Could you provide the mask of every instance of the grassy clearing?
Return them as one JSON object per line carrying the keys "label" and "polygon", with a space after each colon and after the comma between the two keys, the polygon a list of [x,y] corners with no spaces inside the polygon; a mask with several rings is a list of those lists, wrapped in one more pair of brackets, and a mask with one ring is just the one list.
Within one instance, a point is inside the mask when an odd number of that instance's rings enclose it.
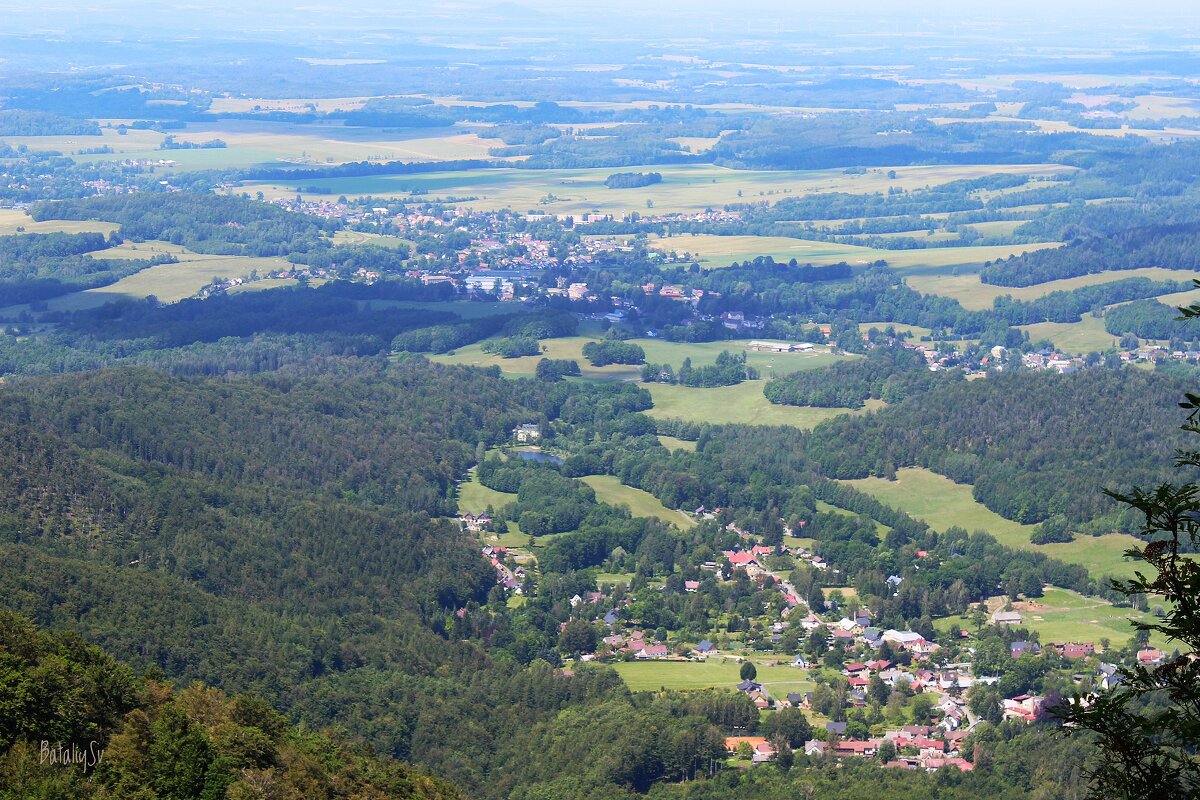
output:
{"label": "grassy clearing", "polygon": [[13,235],[21,233],[88,233],[93,232],[108,235],[120,227],[115,223],[96,221],[53,220],[41,222],[35,222],[21,209],[0,208],[0,235]]}
{"label": "grassy clearing", "polygon": [[1108,333],[1104,327],[1104,320],[1087,314],[1079,322],[1065,323],[1046,322],[1017,327],[1028,332],[1033,341],[1048,339],[1059,349],[1067,353],[1084,354],[1091,352],[1101,352],[1117,346],[1120,338]]}
{"label": "grassy clearing", "polygon": [[141,242],[126,241],[118,246],[88,253],[93,257],[98,258],[129,260],[147,259],[163,255],[171,255],[182,261],[207,257],[200,254],[195,253],[180,245],[158,240],[149,240]]}
{"label": "grassy clearing", "polygon": [[[839,507],[817,499],[815,503],[817,511],[822,512],[833,513],[853,517],[860,517],[856,513]],[[891,528],[876,520],[871,520],[875,525],[879,535],[882,539]]]}
{"label": "grassy clearing", "polygon": [[[740,665],[736,660],[710,659],[700,662],[668,662],[654,661],[617,663],[613,665],[631,691],[655,691],[663,688],[675,690],[690,690],[712,688],[732,688],[740,682],[739,671]],[[807,678],[807,673],[795,667],[758,665],[756,681],[765,684],[773,696],[781,697],[790,692],[811,691],[816,684]]]}
{"label": "grassy clearing", "polygon": [[623,505],[628,506],[633,516],[656,518],[685,530],[695,526],[696,521],[681,511],[670,509],[665,506],[653,495],[640,489],[621,484],[617,477],[605,475],[593,475],[581,479],[593,488],[599,501],[619,506]]}
{"label": "grassy clearing", "polygon": [[[497,511],[512,502],[516,501],[517,495],[513,493],[500,492],[489,488],[481,484],[477,479],[474,469],[472,469],[467,480],[463,481],[459,486],[458,493],[458,502],[460,513],[478,514],[484,512],[490,506]],[[514,526],[511,522],[510,528]]]}
{"label": "grassy clearing", "polygon": [[670,450],[682,450],[695,453],[697,446],[696,442],[663,435],[657,437],[663,446]]}
{"label": "grassy clearing", "polygon": [[[1189,305],[1200,302],[1200,289],[1192,289],[1187,291],[1158,296],[1156,299],[1160,302],[1173,307],[1179,307]],[[1190,277],[1200,277],[1200,275],[1196,276],[1187,275]]]}
{"label": "grassy clearing", "polygon": [[932,336],[932,330],[928,328],[919,326],[899,323],[874,322],[859,323],[859,331],[864,333],[873,328],[883,331],[891,327],[898,333],[909,333],[914,339],[919,340],[923,337],[928,337]]}
{"label": "grassy clearing", "polygon": [[234,168],[269,164],[283,166],[293,165],[309,167],[355,161],[433,161],[489,158],[488,151],[499,143],[458,127],[413,130],[406,133],[386,132],[382,129],[351,127],[329,124],[300,124],[262,120],[226,120],[189,123],[185,130],[171,132],[179,142],[199,142],[220,139],[226,142],[226,148],[193,150],[161,150],[166,135],[155,131],[131,130],[120,136],[115,129],[102,129],[101,136],[6,137],[6,142],[13,146],[25,144],[34,150],[56,150],[69,154],[105,146],[111,149],[111,153],[73,155],[79,161],[109,161],[126,159],[175,161],[175,166],[158,167],[164,171]]}
{"label": "grassy clearing", "polygon": [[581,348],[593,338],[577,336],[543,340],[541,354],[516,358],[504,358],[499,355],[484,353],[480,343],[460,348],[452,354],[431,356],[431,360],[440,363],[486,367],[498,366],[504,374],[515,377],[529,377],[534,375],[537,363],[543,358],[572,359],[578,361],[584,378],[615,380],[637,380],[640,376],[640,366],[610,365],[602,367],[593,367],[582,357]]}
{"label": "grassy clearing", "polygon": [[281,288],[290,288],[298,285],[299,283],[296,279],[288,278],[273,278],[269,279],[264,279],[232,287],[228,291],[229,294],[239,294],[251,292],[257,292]]}
{"label": "grassy clearing", "polygon": [[[141,300],[153,296],[164,302],[172,303],[192,296],[215,278],[223,279],[249,275],[253,271],[264,273],[293,266],[282,258],[258,258],[235,256],[214,256],[189,254],[181,257],[179,263],[158,265],[143,270],[107,286],[72,293],[48,300],[47,305],[49,311],[75,311],[93,308],[120,300]],[[28,310],[28,306],[22,305],[0,309],[0,314],[6,317]],[[131,254],[127,257],[144,257],[152,251],[142,250],[143,255]],[[278,281],[260,288],[278,288]]]}
{"label": "grassy clearing", "polygon": [[[1102,639],[1108,639],[1113,647],[1123,646],[1134,633],[1131,621],[1149,621],[1152,615],[1129,608],[1117,608],[1100,598],[1086,597],[1070,590],[1057,587],[1048,587],[1041,598],[1016,604],[1015,608],[1023,615],[1022,627],[1039,632],[1042,644],[1054,642],[1091,642],[1099,648]],[[936,626],[949,630],[973,630],[973,625],[967,617],[954,616],[938,620]],[[1158,646],[1167,646],[1164,636],[1152,635],[1152,643]]]}
{"label": "grassy clearing", "polygon": [[628,586],[635,574],[636,573],[612,573],[600,572],[596,574],[596,580],[597,586],[612,585],[623,585]]}
{"label": "grassy clearing", "polygon": [[335,232],[331,238],[334,244],[340,245],[344,244],[348,245],[367,244],[388,248],[397,248],[403,246],[412,246],[412,242],[398,237],[344,229]]}
{"label": "grassy clearing", "polygon": [[895,185],[909,190],[956,180],[999,173],[1054,174],[1064,169],[1053,165],[993,165],[896,168],[897,178],[889,181],[884,170],[871,170],[861,175],[847,175],[840,170],[804,171],[771,171],[735,170],[703,164],[691,165],[650,165],[665,178],[661,184],[633,189],[608,189],[603,183],[614,169],[534,170],[507,169],[458,171],[420,175],[355,177],[265,184],[250,188],[272,196],[292,196],[308,186],[336,196],[404,196],[417,189],[435,196],[474,197],[467,205],[483,210],[540,208],[551,213],[578,214],[596,211],[622,216],[632,211],[645,212],[650,202],[656,212],[690,212],[755,200],[774,201],[786,196],[828,191],[879,192]]}
{"label": "grassy clearing", "polygon": [[799,263],[824,265],[844,262],[860,266],[883,260],[896,269],[918,271],[922,268],[937,268],[976,264],[1026,252],[1060,246],[1056,243],[1017,245],[948,247],[902,250],[887,250],[788,237],[695,235],[685,234],[654,240],[652,246],[663,252],[692,253],[703,267],[717,268],[761,256],[770,256],[777,261],[796,259]]}
{"label": "grassy clearing", "polygon": [[229,278],[248,275],[253,270],[263,273],[291,267],[290,263],[280,258],[255,258],[235,256],[204,256],[148,268],[108,286],[71,294],[48,301],[49,310],[76,310],[94,307],[120,299],[142,299],[153,296],[164,302],[176,302],[193,295],[215,278]]}
{"label": "grassy clearing", "polygon": [[1078,537],[1074,542],[1052,545],[1034,546],[1029,539],[1034,527],[1005,519],[976,501],[970,486],[956,483],[945,477],[923,468],[906,468],[897,471],[896,482],[874,477],[844,482],[872,495],[881,501],[925,521],[938,532],[957,525],[969,531],[985,530],[1006,546],[1039,552],[1068,562],[1082,565],[1094,575],[1108,575],[1126,577],[1132,574],[1133,565],[1122,558],[1123,550],[1137,542],[1133,537],[1115,534],[1099,537]]}
{"label": "grassy clearing", "polygon": [[[824,347],[823,352],[793,353],[772,353],[747,350],[748,340],[695,343],[677,343],[654,339],[632,339],[646,351],[647,362],[656,363],[669,363],[677,367],[688,357],[696,367],[713,364],[721,351],[746,352],[748,364],[757,368],[764,377],[826,366],[845,357],[831,355]],[[543,354],[509,359],[483,352],[481,343],[460,348],[452,355],[439,355],[432,358],[437,362],[481,366],[497,366],[506,374],[517,376],[533,376],[538,361],[543,357],[573,359],[579,362],[584,379],[639,380],[642,368],[637,365],[611,365],[593,368],[582,355],[582,347],[600,336],[577,336],[543,340]],[[426,304],[425,308],[449,310],[449,305],[494,307],[499,304]]]}
{"label": "grassy clearing", "polygon": [[[166,254],[176,256],[178,263],[153,266],[106,286],[68,294],[48,300],[48,311],[72,311],[93,308],[119,300],[140,300],[153,296],[164,302],[175,302],[192,296],[215,278],[230,278],[246,276],[255,271],[262,274],[294,266],[282,258],[264,258],[199,254],[172,243],[151,240],[137,243],[127,242],[120,246],[95,252],[92,256],[115,259],[147,259]],[[243,291],[274,288],[284,285],[280,281],[263,281],[261,286],[250,284]],[[28,306],[13,306],[0,310],[0,314],[7,316],[28,310]]]}
{"label": "grassy clearing", "polygon": [[645,384],[653,397],[654,407],[646,413],[655,418],[677,418],[701,423],[728,424],[785,425],[809,430],[821,422],[842,414],[858,412],[850,409],[803,407],[770,404],[763,395],[763,381],[746,381],[735,386],[714,388],[693,388],[664,384]]}
{"label": "grassy clearing", "polygon": [[1108,283],[1134,277],[1145,277],[1154,280],[1187,280],[1200,277],[1200,273],[1154,268],[1136,270],[1110,271],[1043,283],[1027,287],[1006,287],[983,284],[977,274],[955,275],[925,275],[908,277],[907,283],[913,289],[924,294],[937,294],[957,300],[968,310],[982,310],[991,308],[996,298],[1008,295],[1014,299],[1026,301],[1038,299],[1056,291],[1069,291],[1081,287]]}

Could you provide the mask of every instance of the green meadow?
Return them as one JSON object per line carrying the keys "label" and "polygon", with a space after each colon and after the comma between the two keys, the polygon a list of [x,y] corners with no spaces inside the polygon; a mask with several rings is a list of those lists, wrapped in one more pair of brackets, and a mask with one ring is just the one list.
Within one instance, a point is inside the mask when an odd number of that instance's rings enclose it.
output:
{"label": "green meadow", "polygon": [[458,502],[460,513],[478,514],[486,511],[489,506],[498,511],[506,505],[516,500],[516,494],[496,491],[481,484],[477,479],[473,468],[467,480],[463,481],[458,488]]}
{"label": "green meadow", "polygon": [[697,448],[697,443],[695,442],[664,435],[658,435],[658,439],[663,446],[670,450],[682,450],[691,452],[695,452]]}
{"label": "green meadow", "polygon": [[664,384],[644,384],[652,395],[654,407],[645,413],[656,418],[676,418],[699,423],[730,424],[781,425],[809,429],[826,420],[846,413],[863,413],[851,409],[802,407],[772,404],[763,396],[763,381],[746,381],[735,386],[712,388],[694,388]]}
{"label": "green meadow", "polygon": [[926,522],[938,532],[957,525],[971,532],[982,528],[1006,546],[1040,552],[1067,562],[1083,565],[1094,576],[1130,577],[1134,565],[1123,558],[1123,551],[1137,542],[1133,537],[1117,534],[1095,537],[1078,536],[1074,542],[1039,546],[1031,544],[1030,536],[1035,526],[1021,524],[1004,518],[974,500],[970,486],[956,483],[945,477],[923,468],[906,468],[897,471],[897,481],[874,477],[844,482],[870,494],[883,502]]}
{"label": "green meadow", "polygon": [[[1090,642],[1100,648],[1102,639],[1109,639],[1111,647],[1120,647],[1126,644],[1134,632],[1131,621],[1152,621],[1152,615],[1129,608],[1118,608],[1099,598],[1082,596],[1073,591],[1057,587],[1047,587],[1042,598],[1017,604],[1013,607],[1022,614],[1022,627],[1038,632],[1042,643],[1059,642]],[[967,616],[955,616],[937,620],[937,628],[951,631],[962,629],[973,631],[973,624]],[[1168,646],[1164,637],[1152,634],[1152,644],[1162,647]]]}
{"label": "green meadow", "polygon": [[[436,161],[490,158],[488,151],[500,143],[463,128],[412,129],[406,132],[331,124],[300,124],[263,120],[222,120],[190,122],[184,130],[171,132],[177,141],[200,143],[217,139],[227,143],[225,148],[182,150],[162,150],[166,134],[148,130],[129,130],[123,136],[114,128],[103,128],[100,136],[61,136],[5,137],[10,146],[26,145],[33,150],[57,150],[83,161],[108,161],[130,159],[150,161],[175,161],[175,165],[156,168],[164,172],[210,169],[243,168],[264,165],[308,168],[356,161]],[[79,154],[82,150],[109,147],[110,153]]]}
{"label": "green meadow", "polygon": [[892,267],[904,271],[920,272],[924,268],[941,268],[977,264],[1026,252],[1061,246],[1057,243],[927,248],[923,249],[889,250],[852,245],[787,237],[755,236],[722,236],[707,234],[682,234],[652,240],[652,247],[663,252],[691,253],[703,267],[718,268],[762,256],[770,256],[777,261],[795,261],[805,264],[827,265],[845,262],[853,266],[862,266],[882,260]]}
{"label": "green meadow", "polygon": [[1026,287],[1006,287],[983,284],[977,274],[945,275],[913,275],[905,281],[913,289],[924,294],[936,294],[957,300],[968,310],[982,310],[992,308],[995,299],[1007,295],[1016,300],[1028,301],[1038,299],[1056,291],[1067,291],[1086,286],[1103,284],[1134,277],[1144,277],[1154,280],[1185,280],[1200,278],[1200,273],[1159,268],[1145,268],[1134,270],[1109,271],[1042,283]]}
{"label": "green meadow", "polygon": [[[764,377],[822,367],[847,358],[830,354],[827,348],[804,353],[774,353],[748,350],[748,340],[739,340],[697,343],[679,343],[646,338],[629,340],[643,348],[649,363],[669,363],[677,368],[689,357],[695,367],[713,364],[722,351],[746,354],[748,365],[757,368]],[[582,349],[587,342],[598,340],[599,336],[575,336],[542,340],[543,354],[509,359],[482,352],[482,342],[460,348],[452,354],[432,356],[432,360],[442,363],[478,366],[498,366],[504,373],[515,376],[529,376],[534,374],[538,362],[543,358],[573,359],[580,363],[583,378],[617,380],[640,380],[641,365],[612,365],[593,367],[583,358]],[[497,313],[504,311],[502,304],[467,304],[429,304],[423,307],[457,312],[464,306],[481,306],[485,308],[497,308]]]}
{"label": "green meadow", "polygon": [[849,175],[840,170],[792,171],[735,170],[708,164],[645,165],[664,175],[663,183],[632,189],[609,189],[603,184],[614,168],[586,169],[530,170],[511,168],[453,171],[415,175],[390,175],[302,180],[249,185],[250,192],[260,190],[269,196],[293,196],[308,189],[335,196],[406,196],[415,191],[438,197],[471,197],[466,204],[479,210],[542,210],[550,213],[576,215],[591,212],[625,215],[631,212],[698,212],[709,208],[744,202],[773,202],[789,195],[836,191],[862,193],[886,191],[890,187],[914,189],[961,179],[1000,173],[1047,175],[1063,171],[1055,165],[996,165],[940,166],[897,168],[895,180],[888,180],[885,170],[868,170],[865,174]]}
{"label": "green meadow", "polygon": [[[690,690],[713,688],[733,688],[741,679],[739,675],[740,663],[732,659],[710,658],[704,661],[684,662],[657,661],[623,662],[613,665],[631,691]],[[757,674],[756,681],[766,686],[774,697],[781,697],[790,692],[812,691],[816,684],[807,678],[808,673],[794,667],[756,664]]]}
{"label": "green meadow", "polygon": [[581,480],[595,490],[597,500],[612,505],[629,507],[632,516],[656,518],[685,530],[693,527],[696,523],[694,519],[681,511],[667,508],[653,495],[640,489],[622,484],[617,477],[606,475],[585,476]]}
{"label": "green meadow", "polygon": [[897,333],[907,333],[915,340],[920,340],[924,337],[928,337],[932,336],[932,329],[915,325],[899,323],[879,322],[864,322],[858,324],[859,331],[865,333],[873,328],[884,331],[889,327],[893,328]]}
{"label": "green meadow", "polygon": [[0,235],[13,235],[21,233],[101,233],[107,236],[120,227],[115,223],[96,221],[52,220],[41,222],[35,222],[21,209],[0,208]]}
{"label": "green meadow", "polygon": [[1110,334],[1105,330],[1103,318],[1085,314],[1079,322],[1066,323],[1047,322],[1018,326],[1020,330],[1027,331],[1032,341],[1046,339],[1053,343],[1055,347],[1067,353],[1084,354],[1091,352],[1101,352],[1117,346],[1120,337]]}

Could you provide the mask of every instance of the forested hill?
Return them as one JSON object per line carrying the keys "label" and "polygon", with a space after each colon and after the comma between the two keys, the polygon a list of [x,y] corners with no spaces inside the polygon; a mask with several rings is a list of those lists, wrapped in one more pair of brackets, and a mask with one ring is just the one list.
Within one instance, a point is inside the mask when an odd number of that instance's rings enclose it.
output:
{"label": "forested hill", "polygon": [[[339,798],[389,797],[416,800],[449,800],[463,796],[449,785],[395,761],[370,754],[332,735],[297,729],[255,695],[232,696],[198,683],[178,691],[159,681],[138,676],[130,668],[70,634],[44,633],[20,616],[0,610],[0,685],[6,690],[5,725],[0,732],[0,800],[61,797],[89,800],[112,798],[263,797],[262,787],[273,787],[277,796]],[[41,749],[43,740],[49,747],[82,753],[85,761],[72,765],[50,763]]]}
{"label": "forested hill", "polygon": [[904,466],[925,466],[960,482],[974,484],[975,498],[1004,517],[1031,524],[1058,514],[1077,524],[1113,511],[1115,504],[1100,493],[1102,489],[1153,485],[1162,480],[1177,448],[1184,444],[1178,429],[1178,401],[1192,385],[1184,379],[1132,369],[1086,371],[1066,376],[1043,372],[1006,373],[981,381],[941,383],[929,391],[865,417],[840,417],[815,429],[806,450],[820,473],[839,479],[888,474]]}
{"label": "forested hill", "polygon": [[279,256],[316,249],[330,244],[323,236],[337,229],[341,224],[313,216],[292,213],[281,208],[242,197],[178,192],[152,192],[114,195],[39,203],[29,208],[33,221],[58,220],[101,220],[118,223],[123,237],[139,241],[152,239],[169,241],[197,252],[226,255]]}
{"label": "forested hill", "polygon": [[1182,270],[1192,270],[1200,266],[1200,229],[1195,222],[1177,225],[1152,225],[1074,240],[1065,247],[1024,253],[984,266],[979,275],[983,282],[1002,286],[1021,287],[1110,270],[1126,270],[1153,267]]}
{"label": "forested hill", "polygon": [[[388,756],[419,764],[477,797],[509,797],[540,784],[553,785],[534,797],[625,797],[660,780],[685,777],[724,753],[720,729],[706,716],[704,696],[655,711],[635,702],[613,670],[584,668],[565,676],[538,657],[559,658],[540,642],[557,640],[559,622],[552,616],[511,617],[491,567],[457,525],[405,508],[437,510],[452,492],[440,482],[509,430],[512,420],[538,421],[542,412],[590,420],[617,393],[641,400],[639,389],[505,381],[493,372],[433,366],[419,360],[390,365],[368,361],[335,361],[254,378],[184,379],[133,369],[9,382],[0,391],[0,469],[6,477],[0,497],[0,594],[6,606],[47,627],[72,630],[132,664],[180,681],[202,680],[230,692],[253,691],[310,728],[336,724]],[[385,482],[363,464],[378,459],[398,476]],[[511,649],[503,658],[489,655],[484,645]],[[199,792],[174,792],[159,797],[200,798]]]}
{"label": "forested hill", "polygon": [[386,368],[381,361],[359,363],[339,362],[329,368],[297,369],[243,381],[177,379],[149,370],[120,369],[22,382],[0,390],[0,421],[29,423],[33,428],[66,437],[81,447],[119,452],[145,469],[152,465],[233,488],[252,482],[278,489],[305,491],[436,514],[454,510],[448,499],[455,480],[473,463],[477,441],[497,441],[532,412],[523,409],[513,386],[460,371],[409,364]]}

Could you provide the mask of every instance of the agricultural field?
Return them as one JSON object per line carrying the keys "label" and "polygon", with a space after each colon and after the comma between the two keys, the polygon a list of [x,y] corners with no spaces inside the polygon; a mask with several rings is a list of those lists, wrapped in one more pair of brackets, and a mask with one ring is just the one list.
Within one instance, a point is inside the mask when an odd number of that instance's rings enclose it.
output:
{"label": "agricultural field", "polygon": [[[655,406],[647,412],[650,416],[720,424],[789,425],[807,430],[825,420],[844,413],[860,413],[849,409],[797,407],[771,404],[763,394],[763,380],[758,380],[727,387],[696,388],[656,383],[643,385],[651,394]],[[487,367],[498,366],[504,374],[514,377],[532,377],[541,358],[568,358],[579,362],[583,379],[636,381],[640,379],[641,366],[625,365],[592,366],[582,357],[581,348],[593,338],[577,336],[543,340],[543,354],[509,359],[483,352],[480,343],[464,347],[452,353],[430,357],[438,363]],[[696,367],[713,363],[721,351],[739,352],[745,342],[674,343],[651,339],[632,340],[645,348],[648,362],[678,365],[689,356]],[[822,367],[843,358],[824,352],[782,354],[748,351],[748,362],[766,376]],[[881,406],[877,401],[868,401],[867,410]]]}
{"label": "agricultural field", "polygon": [[[748,365],[757,368],[764,377],[826,366],[844,358],[830,354],[828,348],[802,353],[776,353],[748,350],[749,339],[698,343],[678,343],[655,339],[643,338],[629,340],[643,348],[649,363],[670,363],[676,368],[688,357],[696,367],[713,364],[720,352],[746,353]],[[610,365],[593,368],[582,355],[582,348],[587,342],[598,340],[600,336],[576,336],[542,340],[543,351],[542,355],[507,358],[483,352],[480,343],[460,348],[451,355],[433,355],[432,360],[444,363],[487,367],[498,366],[504,373],[516,376],[533,376],[540,358],[562,358],[578,360],[584,379],[639,380],[641,373],[640,365]],[[469,306],[494,307],[499,304],[435,304],[423,306],[437,310],[459,311],[454,307]]]}
{"label": "agricultural field", "polygon": [[925,337],[932,337],[932,329],[914,325],[900,323],[878,322],[864,322],[858,324],[859,331],[865,333],[874,328],[884,332],[890,326],[898,333],[908,333],[913,339],[918,341]]}
{"label": "agricultural field", "polygon": [[685,530],[695,526],[696,520],[681,511],[667,508],[653,495],[640,489],[621,484],[617,477],[605,475],[593,475],[580,479],[595,490],[598,501],[618,506],[623,505],[628,506],[633,516],[656,518]]}
{"label": "agricultural field", "polygon": [[1007,295],[1016,300],[1026,301],[1038,299],[1056,291],[1068,291],[1086,286],[1097,285],[1135,277],[1144,277],[1154,280],[1186,280],[1200,278],[1200,273],[1156,268],[1144,268],[1135,270],[1109,271],[1042,283],[1026,287],[1005,287],[981,283],[978,274],[942,275],[914,275],[906,279],[907,285],[921,293],[945,296],[958,301],[968,310],[982,310],[992,308],[995,299]]}
{"label": "agricultural field", "polygon": [[484,486],[477,480],[474,469],[472,469],[467,480],[463,481],[458,488],[458,499],[459,509],[461,513],[479,514],[485,511],[490,505],[495,511],[516,500],[516,494],[497,491]]}
{"label": "agricultural field", "polygon": [[[1160,302],[1174,307],[1178,307],[1192,304],[1200,302],[1200,289],[1192,289],[1187,291],[1158,296],[1156,299]],[[1193,277],[1192,275],[1186,275],[1185,277]],[[1199,274],[1194,277],[1200,277]]]}
{"label": "agricultural field", "polygon": [[1069,323],[1045,322],[1021,326],[1017,328],[1028,332],[1034,342],[1044,339],[1051,341],[1058,349],[1070,354],[1085,354],[1091,352],[1102,352],[1119,344],[1119,337],[1108,333],[1105,329],[1103,319],[1086,313],[1080,321]]}
{"label": "agricultural field", "polygon": [[577,336],[542,340],[543,351],[540,355],[507,358],[494,354],[484,353],[480,343],[465,346],[449,354],[431,356],[431,360],[440,363],[483,367],[498,366],[504,374],[516,377],[530,377],[534,375],[537,363],[543,358],[562,359],[573,359],[579,362],[583,377],[589,379],[620,380],[636,380],[640,378],[640,366],[622,365],[610,365],[602,367],[593,367],[582,357],[581,348],[594,338]]}
{"label": "agricultural field", "polygon": [[13,235],[21,233],[102,233],[106,236],[120,228],[118,224],[99,221],[52,220],[41,222],[34,222],[22,209],[0,208],[0,235]]}
{"label": "agricultural field", "polygon": [[335,124],[302,124],[261,120],[225,120],[191,123],[183,130],[170,132],[178,142],[204,142],[218,139],[227,143],[225,148],[185,150],[161,148],[167,134],[148,130],[130,130],[123,136],[114,128],[103,128],[100,136],[54,136],[6,137],[5,141],[14,147],[24,144],[33,150],[55,150],[68,154],[107,146],[112,152],[74,155],[80,162],[133,159],[151,161],[174,161],[176,165],[157,167],[166,172],[205,169],[243,168],[264,165],[313,166],[361,161],[398,161],[411,162],[490,158],[488,150],[501,144],[458,127],[413,129],[402,133],[371,128],[346,127]]}
{"label": "agricultural field", "polygon": [[[1083,596],[1073,591],[1057,587],[1047,587],[1042,598],[1014,603],[1013,608],[1023,616],[1021,627],[1038,632],[1043,644],[1054,642],[1091,642],[1100,648],[1102,639],[1108,639],[1112,647],[1123,647],[1134,633],[1131,622],[1152,620],[1152,615],[1129,608],[1118,608],[1099,598]],[[937,628],[948,630],[973,630],[973,624],[968,616],[955,616],[936,620]],[[1167,647],[1166,638],[1154,633],[1150,639],[1155,646]],[[994,598],[988,605],[992,612],[1001,606],[1002,598]]]}
{"label": "agricultural field", "polygon": [[1045,553],[1049,556],[1084,566],[1095,576],[1129,577],[1135,566],[1123,558],[1123,551],[1138,542],[1133,537],[1117,534],[1095,537],[1079,536],[1074,542],[1036,546],[1030,543],[1030,536],[1035,526],[1018,523],[1002,517],[976,501],[969,485],[955,483],[948,478],[923,468],[906,468],[897,471],[897,481],[874,477],[843,482],[870,494],[885,503],[925,521],[935,530],[942,531],[952,526],[958,526],[970,531],[985,530],[1005,546]]}
{"label": "agricultural field", "polygon": [[[655,691],[663,688],[671,690],[689,690],[713,688],[733,688],[741,679],[739,675],[740,662],[732,659],[710,658],[704,661],[688,662],[650,661],[617,663],[613,665],[631,691]],[[756,681],[768,688],[773,697],[781,697],[790,692],[812,691],[816,684],[807,678],[807,672],[795,667],[762,665],[756,663],[757,675]]]}
{"label": "agricultural field", "polygon": [[[699,423],[773,425],[790,426],[807,430],[824,421],[843,414],[864,412],[850,409],[789,406],[772,404],[763,396],[763,381],[746,381],[735,386],[712,388],[694,388],[665,384],[645,384],[653,397],[654,407],[645,413],[654,418],[676,418]],[[874,406],[868,403],[867,410]]]}
{"label": "agricultural field", "polygon": [[[263,258],[198,254],[164,242],[145,242],[134,245],[128,244],[100,252],[111,258],[146,258],[169,252],[180,258],[178,263],[157,265],[128,276],[110,285],[67,294],[47,301],[48,311],[73,311],[94,308],[120,299],[139,300],[152,296],[164,302],[175,302],[192,296],[215,278],[223,279],[249,275],[254,271],[264,274],[272,271],[290,268],[291,264],[281,258]],[[9,317],[28,309],[26,305],[0,309],[0,316]],[[276,288],[280,283],[274,282],[261,288]]]}
{"label": "agricultural field", "polygon": [[379,247],[396,248],[403,246],[412,246],[412,242],[397,237],[347,229],[343,229],[335,232],[331,239],[335,245],[347,245],[368,244]]}
{"label": "agricultural field", "polygon": [[884,260],[891,267],[916,274],[926,270],[983,263],[1021,253],[1060,246],[1056,243],[928,248],[924,249],[888,250],[851,245],[786,237],[748,236],[720,236],[708,234],[684,235],[652,239],[652,248],[665,252],[692,253],[703,268],[718,268],[762,256],[770,256],[777,261],[789,261],[793,259],[805,264],[825,265],[845,262],[853,266],[861,266]]}
{"label": "agricultural field", "polygon": [[247,283],[229,288],[227,294],[240,294],[252,292],[257,292],[280,288],[287,288],[299,285],[299,283],[296,279],[288,278],[270,278]]}
{"label": "agricultural field", "polygon": [[616,168],[543,170],[499,169],[453,171],[415,175],[387,175],[249,184],[249,191],[261,190],[269,197],[291,197],[311,189],[333,196],[407,196],[415,190],[433,196],[473,197],[465,205],[480,210],[539,210],[558,214],[609,213],[620,217],[634,211],[645,213],[649,207],[659,213],[694,212],[735,203],[771,201],[793,194],[836,191],[863,193],[886,191],[888,187],[916,188],[997,173],[1051,175],[1065,170],[1055,165],[1002,165],[911,167],[896,168],[897,178],[889,181],[884,170],[868,170],[866,174],[848,175],[841,170],[793,171],[736,170],[704,164],[651,166],[665,178],[661,184],[629,189],[608,189],[604,181]]}

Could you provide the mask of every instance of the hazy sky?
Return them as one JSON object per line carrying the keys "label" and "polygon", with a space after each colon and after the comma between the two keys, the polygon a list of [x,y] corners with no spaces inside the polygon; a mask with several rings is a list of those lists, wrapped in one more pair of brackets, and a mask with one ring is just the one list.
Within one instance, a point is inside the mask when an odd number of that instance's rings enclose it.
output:
{"label": "hazy sky", "polygon": [[[129,0],[93,0],[86,2],[0,0],[0,14],[9,22],[41,19],[62,24],[81,23],[86,20],[116,21],[136,27],[141,21],[169,17],[211,16],[232,23],[239,21],[250,26],[302,22],[305,17],[323,18],[351,12],[355,17],[369,13],[393,23],[430,14],[469,13],[478,8],[501,9],[520,6],[550,15],[580,19],[610,17],[614,12],[643,14],[651,10],[658,15],[677,15],[682,19],[699,14],[737,20],[749,15],[795,20],[805,16],[862,15],[908,18],[915,14],[963,18],[1029,17],[1072,18],[1082,29],[1099,16],[1120,16],[1134,18],[1153,24],[1157,17],[1165,20],[1200,15],[1197,0],[975,0],[735,0],[494,0],[478,0],[421,2],[417,0],[357,0],[343,5],[299,0],[196,0],[178,3]],[[3,32],[17,32],[7,23]]]}
{"label": "hazy sky", "polygon": [[[39,0],[0,0],[0,36],[66,36],[73,40],[127,42],[139,39],[261,38],[294,43],[318,39],[363,41],[372,34],[403,33],[449,41],[488,43],[490,37],[548,36],[564,42],[593,32],[604,37],[625,36],[658,40],[703,38],[715,43],[752,39],[790,43],[791,32],[800,37],[890,35],[893,45],[904,45],[895,38],[906,33],[970,35],[1011,43],[1090,48],[1157,47],[1166,41],[1172,49],[1200,47],[1200,0],[765,0],[355,0],[333,4],[322,0],[184,0],[180,2],[148,2],[136,0]],[[304,32],[304,38],[288,37],[290,32]]]}

